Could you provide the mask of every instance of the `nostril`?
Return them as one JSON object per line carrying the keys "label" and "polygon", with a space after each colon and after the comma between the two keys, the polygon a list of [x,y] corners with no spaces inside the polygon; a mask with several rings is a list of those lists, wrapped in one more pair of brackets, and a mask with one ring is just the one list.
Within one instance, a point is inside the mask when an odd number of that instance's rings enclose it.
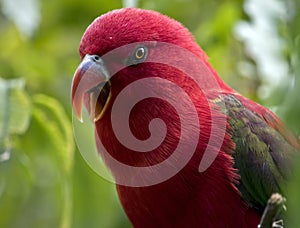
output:
{"label": "nostril", "polygon": [[97,55],[93,55],[92,57],[93,61],[98,62],[100,61],[100,57]]}

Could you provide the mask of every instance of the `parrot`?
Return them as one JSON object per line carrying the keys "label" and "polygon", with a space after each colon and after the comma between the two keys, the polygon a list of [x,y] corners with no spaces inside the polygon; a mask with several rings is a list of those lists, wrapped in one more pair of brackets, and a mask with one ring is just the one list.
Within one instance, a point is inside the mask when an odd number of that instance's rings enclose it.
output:
{"label": "parrot", "polygon": [[[71,91],[71,98],[74,115],[81,121],[83,106],[87,110],[94,127],[95,140],[98,152],[116,180],[117,195],[127,216],[134,227],[257,227],[268,199],[275,192],[284,192],[292,171],[293,156],[298,153],[300,147],[299,138],[287,128],[281,120],[273,112],[259,104],[243,96],[226,84],[210,64],[206,54],[186,27],[174,19],[155,11],[137,8],[124,8],[113,10],[96,18],[85,31],[80,42],[79,52],[81,61],[74,74]],[[126,167],[131,167],[130,173]]]}

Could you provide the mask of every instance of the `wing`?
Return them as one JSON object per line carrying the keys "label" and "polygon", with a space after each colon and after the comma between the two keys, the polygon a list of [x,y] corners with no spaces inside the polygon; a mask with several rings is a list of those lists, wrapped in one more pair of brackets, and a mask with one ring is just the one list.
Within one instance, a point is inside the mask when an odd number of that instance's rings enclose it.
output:
{"label": "wing", "polygon": [[232,138],[235,143],[235,151],[233,155],[235,163],[235,167],[240,175],[240,180],[238,187],[244,199],[248,202],[250,206],[254,207],[259,210],[263,210],[269,197],[273,193],[278,192],[283,193],[289,175],[291,171],[290,165],[293,155],[297,152],[295,146],[299,145],[299,140],[286,130],[281,122],[272,112],[261,106],[241,96],[233,94],[223,94],[219,102],[228,117]]}

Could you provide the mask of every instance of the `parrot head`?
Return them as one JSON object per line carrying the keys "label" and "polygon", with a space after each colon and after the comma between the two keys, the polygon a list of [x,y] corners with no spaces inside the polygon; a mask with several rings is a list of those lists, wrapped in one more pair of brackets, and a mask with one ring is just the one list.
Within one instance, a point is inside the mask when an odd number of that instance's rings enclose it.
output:
{"label": "parrot head", "polygon": [[201,48],[197,45],[189,31],[178,22],[155,11],[132,8],[126,8],[112,11],[97,18],[94,21],[87,29],[84,34],[81,41],[79,50],[81,58],[81,62],[76,71],[73,79],[72,88],[72,102],[74,113],[81,120],[82,104],[86,106],[92,121],[96,122],[103,116],[111,100],[111,97],[123,88],[130,82],[145,77],[155,76],[163,71],[166,75],[172,77],[172,70],[163,70],[164,67],[160,66],[157,70],[153,64],[142,64],[146,61],[149,62],[151,58],[158,57],[176,61],[175,58],[180,61],[180,57],[176,51],[169,50],[163,54],[158,44],[163,42],[175,45],[188,50],[203,61],[208,64],[206,55]]}

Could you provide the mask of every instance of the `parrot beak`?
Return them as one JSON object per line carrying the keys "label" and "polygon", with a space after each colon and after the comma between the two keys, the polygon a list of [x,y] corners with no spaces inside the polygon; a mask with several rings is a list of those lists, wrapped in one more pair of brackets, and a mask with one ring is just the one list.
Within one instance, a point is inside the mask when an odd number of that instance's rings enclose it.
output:
{"label": "parrot beak", "polygon": [[76,70],[73,78],[72,87],[72,104],[75,116],[82,122],[82,105],[84,102],[89,114],[91,121],[95,122],[99,120],[102,116],[106,108],[111,95],[110,88],[110,82],[109,80],[110,76],[105,66],[103,60],[99,56],[95,55],[86,55]]}

